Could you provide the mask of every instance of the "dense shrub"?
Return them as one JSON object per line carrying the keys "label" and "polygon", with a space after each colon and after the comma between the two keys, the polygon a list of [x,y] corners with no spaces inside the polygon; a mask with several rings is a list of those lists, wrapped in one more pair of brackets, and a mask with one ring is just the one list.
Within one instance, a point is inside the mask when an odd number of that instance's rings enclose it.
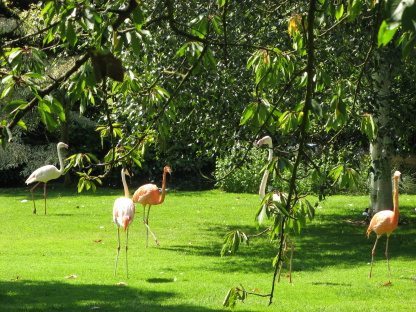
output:
{"label": "dense shrub", "polygon": [[[225,191],[230,192],[253,193],[258,192],[261,179],[263,174],[262,170],[267,163],[267,150],[265,149],[254,148],[240,143],[237,143],[231,150],[230,152],[220,158],[217,158],[216,167],[214,174],[215,178],[218,180],[215,186]],[[237,164],[241,164],[240,165],[236,167]]]}

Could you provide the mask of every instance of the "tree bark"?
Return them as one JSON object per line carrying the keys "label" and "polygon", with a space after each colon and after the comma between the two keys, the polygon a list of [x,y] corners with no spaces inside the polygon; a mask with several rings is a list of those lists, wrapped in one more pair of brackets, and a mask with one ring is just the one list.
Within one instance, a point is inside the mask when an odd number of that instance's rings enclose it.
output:
{"label": "tree bark", "polygon": [[372,165],[372,173],[370,176],[370,209],[369,213],[373,214],[381,210],[392,209],[393,205],[391,171],[391,148],[392,133],[387,129],[390,118],[388,109],[389,105],[390,70],[388,65],[384,64],[379,67],[379,71],[372,75],[374,86],[374,93],[376,101],[376,109],[373,118],[377,122],[379,129],[377,135],[370,143],[370,150]]}

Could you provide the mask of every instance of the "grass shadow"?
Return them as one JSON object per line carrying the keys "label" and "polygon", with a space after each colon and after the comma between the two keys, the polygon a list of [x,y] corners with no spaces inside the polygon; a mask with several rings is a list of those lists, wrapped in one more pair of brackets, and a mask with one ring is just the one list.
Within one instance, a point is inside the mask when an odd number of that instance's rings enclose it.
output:
{"label": "grass shadow", "polygon": [[[349,215],[328,214],[317,216],[314,221],[303,228],[300,235],[291,235],[294,245],[293,272],[300,271],[318,271],[329,267],[350,268],[356,266],[365,266],[371,261],[371,250],[375,241],[374,232],[367,240],[366,233],[367,226],[361,213],[353,212]],[[277,255],[277,242],[270,243],[266,234],[262,237],[251,239],[250,244],[240,246],[238,253],[233,256],[225,255],[219,265],[210,269],[221,271],[234,270],[238,268],[239,272],[262,273],[272,272],[272,259]],[[226,230],[221,225],[205,223],[203,228],[199,228],[200,234],[211,237],[212,243],[204,246],[188,245],[177,245],[163,248],[168,250],[205,257],[220,258],[223,237],[228,231],[239,230],[249,234],[260,232],[253,226],[245,226],[229,225]],[[389,253],[389,259],[393,260],[398,257],[412,259],[416,256],[414,246],[416,239],[413,234],[416,229],[416,225],[413,218],[403,213],[401,219],[407,220],[390,236]],[[374,262],[385,261],[384,251],[385,253],[386,234],[379,239]],[[287,270],[288,263],[284,266]]]}
{"label": "grass shadow", "polygon": [[175,312],[219,312],[223,309],[209,309],[196,306],[177,304],[179,305],[165,304],[177,295],[173,292],[144,290],[126,286],[89,284],[91,285],[79,285],[67,283],[43,281],[19,280],[11,282],[0,282],[0,293],[1,311],[13,312],[28,311],[89,311],[94,310],[115,312],[116,311],[141,311],[164,312],[170,311]]}

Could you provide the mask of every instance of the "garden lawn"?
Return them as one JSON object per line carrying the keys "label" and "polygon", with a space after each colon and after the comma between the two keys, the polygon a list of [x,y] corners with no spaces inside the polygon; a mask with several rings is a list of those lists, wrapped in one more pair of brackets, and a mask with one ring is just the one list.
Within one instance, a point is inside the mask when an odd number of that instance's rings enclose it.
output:
{"label": "garden lawn", "polygon": [[[228,231],[238,229],[254,235],[253,216],[260,202],[259,196],[254,194],[229,194],[218,191],[192,192],[168,191],[164,204],[152,207],[148,224],[159,240],[161,246],[156,246],[149,235],[149,247],[145,249],[145,228],[141,221],[142,205],[136,205],[136,219],[130,227],[129,244],[129,279],[125,276],[125,233],[121,233],[122,242],[117,277],[113,277],[117,242],[117,231],[112,219],[112,206],[115,199],[123,195],[123,190],[100,189],[94,194],[61,189],[52,183],[48,186],[47,215],[43,214],[42,186],[35,191],[38,215],[32,214],[33,206],[28,187],[16,189],[0,189],[0,216],[2,223],[0,230],[0,311],[87,311],[194,312],[223,311],[222,302],[229,288],[242,284],[248,290],[260,294],[270,293],[273,270],[271,263],[276,251],[266,238],[253,239],[248,246],[242,246],[236,256],[219,257],[223,236]],[[280,283],[276,285],[273,306],[267,306],[268,299],[252,295],[237,305],[237,311],[416,311],[416,196],[400,195],[401,212],[400,225],[390,237],[390,262],[392,274],[392,284],[382,287],[389,279],[384,253],[385,235],[380,239],[375,258],[372,279],[367,278],[375,234],[366,239],[362,212],[368,205],[368,196],[333,196],[318,205],[315,220],[302,230],[301,236],[294,237],[295,252],[291,285],[287,279],[288,270],[285,264]]]}

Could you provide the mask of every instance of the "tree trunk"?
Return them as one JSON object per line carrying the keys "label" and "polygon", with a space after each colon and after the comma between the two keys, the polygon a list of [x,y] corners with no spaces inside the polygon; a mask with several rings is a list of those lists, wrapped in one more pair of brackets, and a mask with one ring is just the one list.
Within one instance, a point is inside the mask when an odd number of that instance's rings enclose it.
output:
{"label": "tree trunk", "polygon": [[373,214],[381,210],[392,209],[393,205],[391,173],[391,154],[390,150],[392,137],[392,133],[387,128],[390,120],[388,106],[389,108],[389,101],[390,73],[388,65],[381,65],[378,72],[374,73],[372,76],[374,84],[374,92],[376,103],[376,108],[373,117],[378,124],[379,130],[376,137],[370,143],[370,151],[373,171],[370,177],[370,209],[369,213]]}

